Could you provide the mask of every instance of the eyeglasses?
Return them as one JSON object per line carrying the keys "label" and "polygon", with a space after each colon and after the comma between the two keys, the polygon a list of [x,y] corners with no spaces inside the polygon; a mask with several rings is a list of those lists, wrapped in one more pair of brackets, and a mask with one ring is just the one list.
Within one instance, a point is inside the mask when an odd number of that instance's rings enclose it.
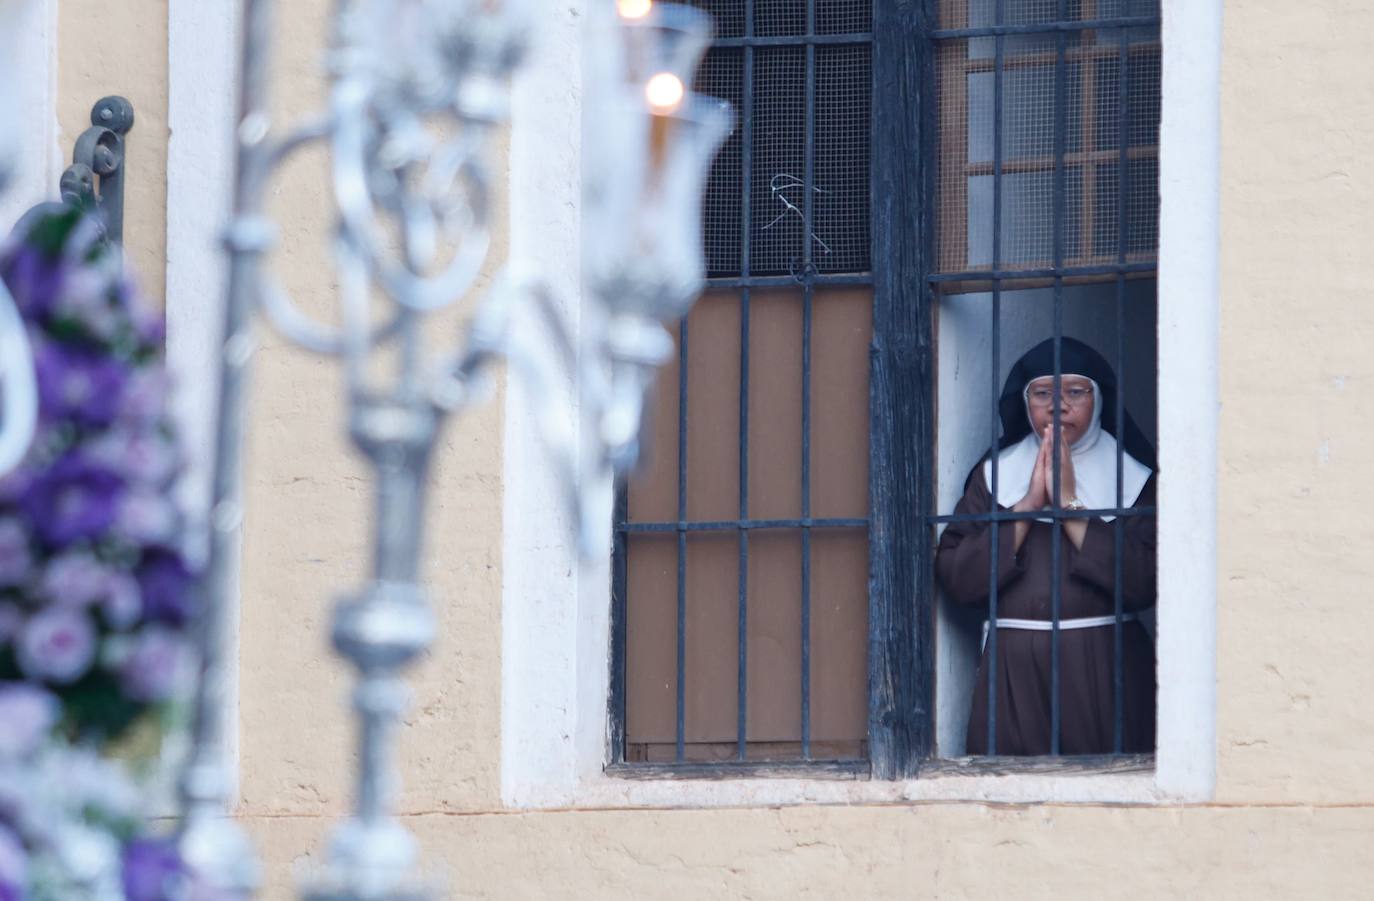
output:
{"label": "eyeglasses", "polygon": [[[1094,396],[1092,387],[1076,386],[1066,386],[1060,392],[1064,402],[1070,406],[1077,406],[1089,400]],[[1026,397],[1031,406],[1046,407],[1053,405],[1056,393],[1052,387],[1027,388]]]}

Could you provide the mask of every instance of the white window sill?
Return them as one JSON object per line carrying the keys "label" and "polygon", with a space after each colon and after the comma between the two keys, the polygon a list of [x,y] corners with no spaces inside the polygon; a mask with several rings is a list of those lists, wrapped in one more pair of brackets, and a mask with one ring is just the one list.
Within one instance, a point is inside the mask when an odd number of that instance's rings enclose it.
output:
{"label": "white window sill", "polygon": [[992,803],[1113,804],[1149,805],[1182,801],[1159,788],[1153,771],[1087,772],[1016,774],[942,773],[907,780],[882,781],[859,778],[727,778],[661,779],[627,778],[605,774],[580,781],[571,793],[547,791],[537,785],[506,800],[519,808],[642,808],[653,809],[823,805],[871,805],[940,802]]}

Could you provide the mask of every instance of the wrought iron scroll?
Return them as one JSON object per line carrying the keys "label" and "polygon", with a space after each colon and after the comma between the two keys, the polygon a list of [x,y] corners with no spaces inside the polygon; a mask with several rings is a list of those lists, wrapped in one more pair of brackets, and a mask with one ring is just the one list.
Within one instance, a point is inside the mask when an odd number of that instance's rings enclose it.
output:
{"label": "wrought iron scroll", "polygon": [[124,137],[134,126],[134,110],[132,104],[123,97],[113,95],[102,98],[94,106],[91,113],[92,125],[79,136],[75,144],[72,163],[61,176],[60,187],[63,202],[97,212],[104,223],[108,240],[122,245],[124,209]]}

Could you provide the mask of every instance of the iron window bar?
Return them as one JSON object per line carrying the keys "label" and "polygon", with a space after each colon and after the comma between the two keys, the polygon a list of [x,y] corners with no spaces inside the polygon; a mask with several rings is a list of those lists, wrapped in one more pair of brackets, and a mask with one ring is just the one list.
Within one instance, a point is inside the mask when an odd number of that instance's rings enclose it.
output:
{"label": "iron window bar", "polygon": [[808,284],[825,287],[856,286],[870,286],[874,283],[871,273],[821,273],[809,272],[804,274],[794,275],[765,276],[713,277],[706,279],[706,290],[716,290],[767,287],[796,288],[799,284]]}
{"label": "iron window bar", "polygon": [[868,518],[796,518],[790,519],[749,520],[692,520],[652,522],[622,522],[617,525],[617,531],[627,534],[653,534],[658,533],[736,530],[743,532],[765,530],[840,529],[868,528],[869,522]]}
{"label": "iron window bar", "polygon": [[1156,510],[1155,506],[1134,506],[1130,507],[1099,508],[1078,510],[1059,507],[1050,507],[1037,511],[1017,511],[1005,509],[981,513],[957,513],[927,516],[926,520],[932,524],[980,522],[997,523],[1038,520],[1053,517],[1057,519],[1090,519],[1108,516],[1123,517],[1154,515]]}
{"label": "iron window bar", "polygon": [[1159,15],[1092,19],[1088,20],[1062,20],[1037,23],[1004,24],[940,29],[933,30],[929,36],[932,41],[946,41],[977,38],[1065,33],[1113,29],[1157,27],[1162,23]]}
{"label": "iron window bar", "polygon": [[1124,275],[1154,275],[1158,270],[1158,265],[1153,260],[1149,262],[1122,262],[1077,266],[1050,267],[1038,266],[1021,269],[1011,268],[967,269],[959,271],[928,274],[927,280],[932,283],[975,281],[989,281],[1002,282],[1016,279],[1063,278]]}
{"label": "iron window bar", "polygon": [[[1003,60],[1002,67],[1005,72],[1054,66],[1056,53],[1048,51],[1041,53],[1022,53]],[[1115,60],[1118,48],[1107,45],[1095,44],[1068,48],[1066,52],[1066,60],[1071,63],[1098,60]],[[960,60],[965,74],[978,74],[991,73],[996,65],[994,58],[979,56]],[[1162,50],[1162,43],[1158,41],[1129,42],[1127,53],[1133,56],[1159,56]]]}
{"label": "iron window bar", "polygon": [[862,45],[872,42],[872,32],[854,32],[852,33],[827,34],[785,35],[726,37],[719,37],[713,40],[713,48],[733,48]]}
{"label": "iron window bar", "polygon": [[[991,268],[995,268],[1001,259],[1003,168],[1003,155],[1005,51],[1005,38],[999,34],[994,37],[994,90],[993,131],[994,149],[993,172],[992,247]],[[992,287],[992,356],[990,386],[991,394],[992,436],[999,434],[1000,314],[1002,286],[1001,281],[994,281]],[[996,725],[998,628],[989,628],[988,651],[988,689],[987,740],[990,753],[996,754]],[[999,581],[995,561],[989,568],[989,623],[998,622]],[[998,453],[992,452],[990,497],[998,497],[1000,460]],[[990,547],[1000,548],[1000,522],[994,517],[989,527]],[[995,22],[1000,23],[1005,19],[1005,0],[995,0]]]}
{"label": "iron window bar", "polygon": [[[750,278],[752,223],[752,199],[754,120],[754,76],[757,41],[753,34],[755,26],[755,0],[744,0],[745,16],[745,39],[742,79],[743,129],[741,155],[740,268],[741,275],[740,298],[741,359],[739,405],[739,519],[741,523],[749,520],[748,462],[751,296],[750,288],[756,281]],[[738,532],[737,634],[736,727],[736,757],[743,762],[748,756],[747,727],[748,677],[748,597],[749,531],[741,527]]]}

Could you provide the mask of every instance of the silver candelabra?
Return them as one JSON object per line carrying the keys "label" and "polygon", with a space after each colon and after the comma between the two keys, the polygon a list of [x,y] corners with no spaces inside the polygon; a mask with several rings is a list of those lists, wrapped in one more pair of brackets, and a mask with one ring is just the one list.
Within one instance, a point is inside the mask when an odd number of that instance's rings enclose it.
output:
{"label": "silver candelabra", "polygon": [[[419,873],[415,841],[390,813],[392,732],[409,696],[400,674],[434,640],[435,620],[418,579],[427,466],[442,422],[478,401],[490,363],[506,359],[528,380],[546,447],[560,466],[586,553],[599,553],[611,516],[604,480],[634,464],[646,388],[673,346],[664,324],[684,315],[701,290],[700,195],[710,161],[730,127],[729,109],[688,89],[710,35],[710,18],[690,7],[631,0],[587,10],[586,121],[583,220],[598,240],[588,243],[582,326],[574,332],[561,318],[559,302],[539,278],[509,268],[482,300],[460,347],[444,357],[427,358],[419,340],[427,317],[467,296],[488,254],[492,184],[482,162],[507,118],[508,81],[527,51],[533,0],[335,0],[328,60],[329,103],[317,120],[280,132],[269,119],[268,68],[271,0],[244,0],[233,212],[224,236],[229,265],[200,648],[203,654],[190,759],[183,778],[182,854],[204,882],[229,896],[247,896],[257,884],[257,868],[246,840],[224,813],[227,791],[220,698],[234,536],[241,519],[241,456],[254,312],[302,347],[343,360],[351,439],[370,465],[377,483],[372,580],[336,605],[331,640],[359,674],[353,697],[360,747],[354,813],[334,833],[321,875],[303,889],[309,899],[426,899],[435,893]],[[264,194],[281,162],[305,146],[324,143],[330,150],[340,325],[334,329],[308,317],[273,279],[266,265],[276,234],[264,211]],[[553,393],[537,386],[574,374],[592,446],[567,430]],[[376,377],[382,352],[399,362],[385,379]]]}

